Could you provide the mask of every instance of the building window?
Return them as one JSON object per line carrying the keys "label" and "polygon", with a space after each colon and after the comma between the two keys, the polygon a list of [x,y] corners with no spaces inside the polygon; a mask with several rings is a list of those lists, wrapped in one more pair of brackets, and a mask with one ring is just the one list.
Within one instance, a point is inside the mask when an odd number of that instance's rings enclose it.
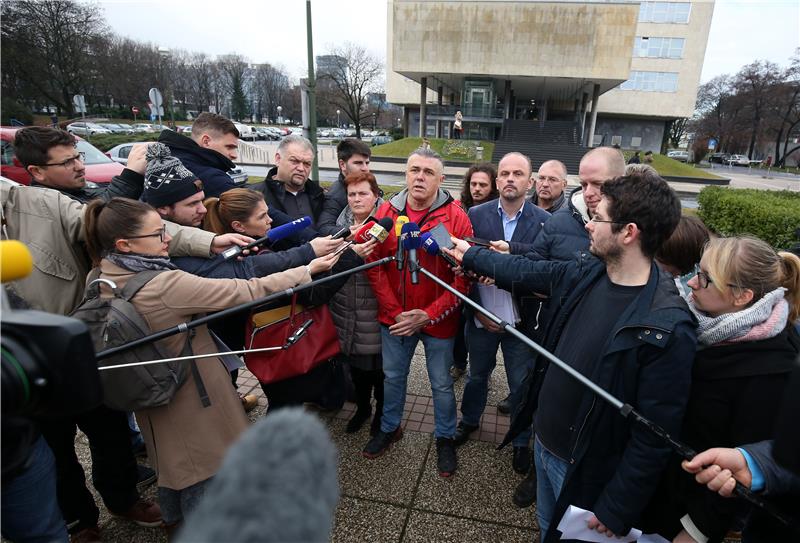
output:
{"label": "building window", "polygon": [[677,92],[677,82],[678,74],[673,72],[632,71],[628,80],[620,85],[620,90],[631,90],[649,92]]}
{"label": "building window", "polygon": [[685,39],[681,38],[657,37],[643,37],[637,36],[634,45],[634,57],[655,58],[665,58],[678,59],[682,58]]}
{"label": "building window", "polygon": [[641,147],[641,143],[642,139],[641,137],[631,137],[631,141],[630,146],[632,148],[637,148]]}
{"label": "building window", "polygon": [[644,23],[673,23],[686,24],[689,20],[691,5],[689,2],[641,2],[640,7],[639,22]]}
{"label": "building window", "polygon": [[613,135],[611,138],[611,145],[614,146],[614,145],[621,146],[622,140],[622,136],[620,135]]}

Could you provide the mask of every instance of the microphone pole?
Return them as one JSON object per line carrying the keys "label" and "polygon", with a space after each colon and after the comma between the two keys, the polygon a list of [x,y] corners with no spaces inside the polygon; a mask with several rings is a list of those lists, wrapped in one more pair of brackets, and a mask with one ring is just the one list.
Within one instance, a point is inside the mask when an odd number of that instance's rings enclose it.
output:
{"label": "microphone pole", "polygon": [[381,259],[312,281],[308,283],[276,292],[265,297],[242,304],[187,322],[151,334],[122,345],[99,352],[95,356],[96,360],[101,360],[148,343],[160,340],[189,330],[221,318],[226,317],[244,310],[255,308],[278,299],[289,296],[327,282],[394,261],[395,256],[388,256]]}
{"label": "microphone pole", "polygon": [[[513,326],[460,292],[418,264],[409,261],[409,267],[413,266],[420,272],[440,286],[453,294],[509,333],[546,358],[619,411],[620,415],[639,424],[659,438],[681,457],[690,461],[696,455],[695,451],[685,444],[675,439],[665,430],[639,413],[629,404],[623,402],[529,338]],[[737,481],[734,493],[746,501],[762,509],[787,526],[794,527],[795,523],[786,517],[774,507],[757,496],[748,488]]]}

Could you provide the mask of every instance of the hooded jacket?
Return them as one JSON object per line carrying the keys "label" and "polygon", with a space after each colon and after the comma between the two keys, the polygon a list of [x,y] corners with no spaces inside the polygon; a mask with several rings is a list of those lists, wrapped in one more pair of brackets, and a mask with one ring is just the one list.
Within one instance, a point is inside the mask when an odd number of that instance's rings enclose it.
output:
{"label": "hooded jacket", "polygon": [[170,130],[164,129],[159,136],[158,141],[166,145],[175,157],[181,161],[183,165],[198,177],[203,183],[203,189],[206,197],[217,197],[224,192],[237,186],[227,172],[235,167],[234,163],[229,159],[215,150],[201,147],[192,139]]}
{"label": "hooded jacket", "polygon": [[[696,344],[695,320],[671,279],[652,263],[648,281],[620,317],[586,377],[674,436],[679,432],[689,395],[692,365]],[[600,521],[617,534],[625,534],[639,521],[642,511],[655,490],[661,473],[670,458],[671,448],[643,426],[629,422],[619,411],[587,389],[582,396],[575,427],[580,428],[551,523],[547,541],[558,541],[557,525],[570,504],[593,511]],[[570,261],[534,261],[523,256],[497,254],[482,248],[470,248],[464,256],[463,268],[494,277],[497,285],[518,295],[540,292],[548,295],[555,310],[543,345],[550,353],[555,350],[569,318],[590,319],[603,316],[573,315],[573,310],[588,290],[606,274],[605,263],[583,251]],[[514,416],[505,444],[531,425],[538,403],[539,392],[548,364],[540,355],[520,390],[522,401]]]}
{"label": "hooded jacket", "polygon": [[[544,210],[552,214],[562,209],[567,202],[567,198],[566,197],[567,193],[565,189],[559,196],[557,197],[549,209]],[[529,201],[534,205],[538,207],[538,194],[534,191]]]}
{"label": "hooded jacket", "polygon": [[[455,337],[460,315],[460,300],[455,296],[420,273],[418,284],[412,284],[408,266],[404,265],[403,270],[398,270],[395,261],[366,271],[378,302],[378,321],[388,327],[396,323],[395,317],[406,310],[423,309],[432,320],[421,331],[426,334],[439,338]],[[451,235],[461,238],[473,235],[472,226],[465,212],[447,191],[440,189],[427,214],[419,225],[422,233],[428,231],[438,224],[443,224]],[[418,249],[417,256],[420,265],[464,294],[469,291],[469,281],[464,277],[456,277],[444,258],[427,254],[424,250]],[[375,218],[390,217],[393,221],[405,211],[408,191],[405,189],[379,207]],[[370,261],[396,254],[399,240],[392,227],[387,238],[371,255]]]}
{"label": "hooded jacket", "polygon": [[570,194],[566,206],[554,213],[546,223],[534,242],[532,251],[529,257],[533,259],[565,261],[572,259],[577,251],[588,250],[590,243],[590,238],[585,226],[589,219],[588,210],[584,201],[581,188],[577,188]]}

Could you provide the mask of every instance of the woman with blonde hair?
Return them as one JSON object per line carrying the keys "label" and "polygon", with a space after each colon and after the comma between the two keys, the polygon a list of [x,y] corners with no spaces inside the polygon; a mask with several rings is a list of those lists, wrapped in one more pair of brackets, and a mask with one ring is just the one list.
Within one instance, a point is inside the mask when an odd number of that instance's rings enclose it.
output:
{"label": "woman with blonde hair", "polygon": [[[712,447],[729,447],[771,439],[775,420],[781,406],[781,399],[800,350],[800,337],[792,324],[800,314],[800,258],[789,252],[777,252],[764,241],[750,236],[711,239],[706,246],[695,276],[687,282],[692,291],[687,301],[698,322],[698,347],[692,373],[692,386],[680,438],[697,452]],[[724,499],[694,482],[692,476],[682,471],[676,458],[665,474],[650,510],[660,535],[679,541],[720,541],[744,512],[737,501]],[[753,511],[747,529],[753,534],[773,529],[768,519]]]}

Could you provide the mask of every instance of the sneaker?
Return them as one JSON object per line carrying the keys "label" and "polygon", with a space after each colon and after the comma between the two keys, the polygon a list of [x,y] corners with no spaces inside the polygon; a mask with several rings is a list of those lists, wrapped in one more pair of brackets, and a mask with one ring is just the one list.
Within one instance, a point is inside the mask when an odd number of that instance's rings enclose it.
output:
{"label": "sneaker", "polygon": [[245,412],[248,413],[254,409],[257,405],[257,396],[253,394],[241,395],[240,393],[240,399]]}
{"label": "sneaker", "polygon": [[510,395],[509,395],[498,403],[497,408],[498,412],[504,415],[510,415],[511,411]]}
{"label": "sneaker", "polygon": [[528,474],[517,486],[513,495],[512,500],[515,505],[521,508],[526,508],[531,506],[536,500],[537,485],[536,468],[532,465]]}
{"label": "sneaker", "polygon": [[365,409],[359,408],[348,422],[346,426],[345,432],[349,434],[358,432],[366,421],[370,418],[372,409],[370,405]]}
{"label": "sneaker", "polygon": [[143,527],[158,527],[162,525],[162,517],[160,508],[158,504],[151,500],[140,498],[129,510],[123,513],[117,513],[109,511],[112,516],[123,518],[130,520]]}
{"label": "sneaker", "polygon": [[156,472],[152,469],[146,466],[141,464],[137,464],[137,490],[141,493],[145,489],[151,485],[157,480],[157,476]]}
{"label": "sneaker", "polygon": [[437,468],[441,477],[449,477],[453,475],[457,468],[457,459],[454,440],[450,438],[445,438],[441,437],[436,439],[437,457]]}
{"label": "sneaker", "polygon": [[374,436],[380,431],[382,418],[382,410],[376,408],[376,412],[372,420],[370,427],[370,436]]}
{"label": "sneaker", "polygon": [[467,442],[471,434],[478,430],[479,427],[467,424],[462,421],[457,424],[456,432],[453,439],[456,446],[460,446]]}
{"label": "sneaker", "polygon": [[96,527],[85,528],[73,534],[71,534],[69,539],[70,543],[101,543],[102,540],[99,532],[99,528],[95,526]]}
{"label": "sneaker", "polygon": [[531,468],[531,448],[523,446],[519,447],[515,446],[513,449],[513,453],[512,466],[515,472],[522,474],[528,474]]}
{"label": "sneaker", "polygon": [[449,370],[451,377],[455,380],[457,380],[466,374],[466,369],[459,368],[455,366],[451,366],[450,370]]}
{"label": "sneaker", "polygon": [[398,428],[389,433],[378,431],[367,444],[361,453],[365,458],[373,459],[378,457],[385,453],[390,448],[391,444],[401,439],[403,435],[402,428],[398,426]]}

